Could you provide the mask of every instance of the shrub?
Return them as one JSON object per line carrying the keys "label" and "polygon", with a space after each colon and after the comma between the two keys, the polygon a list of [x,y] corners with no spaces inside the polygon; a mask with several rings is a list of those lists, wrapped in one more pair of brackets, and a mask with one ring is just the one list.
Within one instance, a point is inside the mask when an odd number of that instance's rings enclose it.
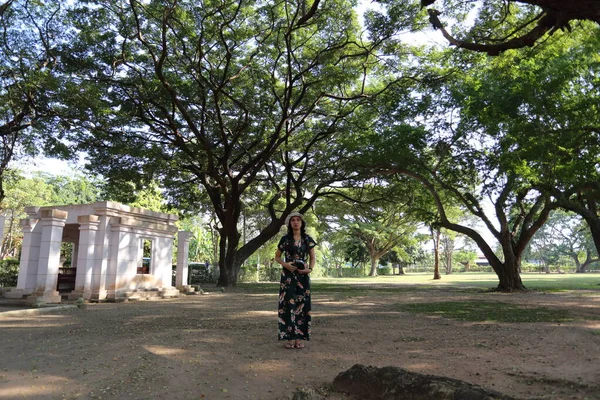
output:
{"label": "shrub", "polygon": [[0,287],[16,287],[17,285],[18,274],[19,264],[19,260],[13,259],[6,259],[0,261]]}
{"label": "shrub", "polygon": [[190,285],[196,285],[206,283],[216,283],[215,273],[213,273],[215,268],[218,268],[218,266],[207,266],[203,263],[189,263],[188,268],[188,272],[189,276],[188,281]]}

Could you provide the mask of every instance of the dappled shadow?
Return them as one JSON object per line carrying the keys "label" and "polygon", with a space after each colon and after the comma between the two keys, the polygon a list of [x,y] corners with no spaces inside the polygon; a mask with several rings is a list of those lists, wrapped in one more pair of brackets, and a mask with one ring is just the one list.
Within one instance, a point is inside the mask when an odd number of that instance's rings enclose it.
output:
{"label": "dappled shadow", "polygon": [[[104,399],[181,398],[236,399],[284,399],[299,386],[313,386],[331,382],[338,373],[357,363],[379,366],[393,365],[418,372],[452,377],[522,397],[545,396],[558,399],[567,396],[592,395],[600,365],[600,336],[594,333],[595,320],[563,323],[527,323],[523,324],[471,322],[399,311],[396,305],[441,301],[478,300],[543,304],[550,307],[577,307],[577,298],[573,296],[532,294],[514,296],[467,290],[424,290],[384,287],[358,291],[344,286],[313,286],[313,337],[304,350],[286,350],[277,339],[277,284],[247,289],[243,287],[172,300],[118,303],[90,304],[87,311],[75,310],[0,320],[6,350],[1,362],[0,397],[70,398],[100,396]],[[586,298],[585,306],[597,313],[598,297]]]}

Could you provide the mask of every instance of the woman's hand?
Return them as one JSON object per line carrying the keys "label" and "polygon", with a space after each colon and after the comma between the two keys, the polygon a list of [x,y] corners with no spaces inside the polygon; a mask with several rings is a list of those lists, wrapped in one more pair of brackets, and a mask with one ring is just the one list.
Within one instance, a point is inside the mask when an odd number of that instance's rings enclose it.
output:
{"label": "woman's hand", "polygon": [[310,274],[311,270],[307,268],[305,269],[299,270],[297,271],[299,275],[300,274],[306,275]]}
{"label": "woman's hand", "polygon": [[291,272],[298,271],[298,268],[292,263],[286,263],[286,268]]}

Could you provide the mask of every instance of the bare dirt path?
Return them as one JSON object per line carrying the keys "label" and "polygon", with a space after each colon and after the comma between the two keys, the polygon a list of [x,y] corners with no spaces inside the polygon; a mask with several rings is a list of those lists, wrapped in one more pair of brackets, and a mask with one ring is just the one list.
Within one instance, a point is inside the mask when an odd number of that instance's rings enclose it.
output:
{"label": "bare dirt path", "polygon": [[[48,311],[34,315],[0,316],[2,347],[0,358],[0,399],[28,398],[33,399],[287,399],[299,387],[321,387],[332,382],[336,375],[356,364],[402,367],[417,372],[452,377],[521,398],[536,399],[600,399],[600,292],[554,294],[530,293],[508,295],[414,288],[391,294],[375,292],[350,296],[346,293],[313,293],[313,337],[304,350],[287,350],[276,339],[276,288],[274,284],[272,294],[255,294],[243,289],[160,301],[90,304],[87,310]],[[464,300],[493,301],[569,310],[573,316],[586,316],[567,323],[473,323],[396,311],[396,304]],[[330,394],[329,399],[342,399],[342,395]]]}

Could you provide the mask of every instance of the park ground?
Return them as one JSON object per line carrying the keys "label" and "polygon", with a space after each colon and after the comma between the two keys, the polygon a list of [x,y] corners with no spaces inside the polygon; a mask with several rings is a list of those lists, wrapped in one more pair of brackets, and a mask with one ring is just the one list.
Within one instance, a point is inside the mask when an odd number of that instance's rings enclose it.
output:
{"label": "park ground", "polygon": [[492,274],[455,275],[434,282],[429,276],[383,277],[370,279],[313,280],[313,335],[305,350],[287,350],[276,339],[277,284],[246,284],[222,292],[207,286],[208,293],[168,300],[89,304],[86,309],[45,309],[35,314],[0,312],[2,347],[0,358],[0,399],[289,399],[297,388],[314,388],[328,399],[346,398],[327,389],[337,374],[356,364],[401,367],[415,372],[456,378],[523,399],[600,399],[600,274],[570,275],[524,275],[524,282],[537,289],[528,292],[506,294],[487,291],[496,284]]}

